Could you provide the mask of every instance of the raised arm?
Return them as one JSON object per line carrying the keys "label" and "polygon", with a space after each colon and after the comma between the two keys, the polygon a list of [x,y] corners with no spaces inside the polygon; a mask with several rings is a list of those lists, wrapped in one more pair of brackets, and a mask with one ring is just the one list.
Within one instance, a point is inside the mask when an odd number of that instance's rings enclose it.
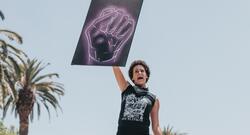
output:
{"label": "raised arm", "polygon": [[119,87],[122,93],[127,87],[128,85],[128,83],[125,78],[120,68],[121,67],[113,66],[113,71],[116,79]]}
{"label": "raised arm", "polygon": [[160,104],[158,99],[157,98],[152,109],[151,113],[152,127],[152,128],[154,135],[162,135],[162,133],[159,123],[159,118],[158,113],[159,115],[159,110]]}

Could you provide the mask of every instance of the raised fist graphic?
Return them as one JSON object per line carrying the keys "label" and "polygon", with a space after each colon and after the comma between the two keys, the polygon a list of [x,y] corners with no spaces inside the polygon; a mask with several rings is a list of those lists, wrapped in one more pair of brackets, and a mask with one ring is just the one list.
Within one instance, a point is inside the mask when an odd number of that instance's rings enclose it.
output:
{"label": "raised fist graphic", "polygon": [[86,38],[87,36],[88,46],[89,58],[94,61],[97,62],[104,62],[115,61],[118,54],[123,46],[128,40],[131,36],[134,30],[135,24],[135,23],[134,19],[130,17],[128,13],[118,8],[113,7],[111,8],[107,8],[102,10],[98,16],[98,17],[94,19],[86,29],[85,32]]}

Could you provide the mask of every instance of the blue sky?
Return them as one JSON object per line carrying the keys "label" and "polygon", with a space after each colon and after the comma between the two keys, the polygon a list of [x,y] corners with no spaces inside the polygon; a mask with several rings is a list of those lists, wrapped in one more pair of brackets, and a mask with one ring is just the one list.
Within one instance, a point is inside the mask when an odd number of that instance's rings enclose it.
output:
{"label": "blue sky", "polygon": [[[160,121],[161,127],[169,125],[173,126],[175,130],[193,135],[241,135],[250,134],[249,127],[250,115],[250,65],[249,61],[250,55],[250,0],[212,0],[208,1],[190,0],[177,0],[173,1],[165,0],[150,1],[145,0],[143,4],[137,27],[132,44],[126,67],[122,68],[127,78],[128,65],[135,59],[143,59],[150,65],[152,74],[148,84],[151,91],[157,95],[161,102],[160,115]],[[24,42],[20,47],[32,58],[37,58],[45,62],[51,63],[43,73],[56,72],[60,74],[58,81],[64,84],[67,94],[60,100],[63,111],[57,116],[52,112],[52,119],[48,120],[48,116],[45,111],[39,120],[35,119],[30,125],[30,135],[66,135],[70,134],[83,135],[112,135],[116,132],[120,103],[120,93],[114,78],[111,67],[81,66],[70,66],[71,62],[91,0],[52,0],[42,0],[38,1],[28,0],[1,0],[0,9],[4,12],[6,19],[0,23],[2,28],[10,29],[22,35]],[[8,125],[18,125],[18,120],[12,115],[8,115],[4,122]]]}

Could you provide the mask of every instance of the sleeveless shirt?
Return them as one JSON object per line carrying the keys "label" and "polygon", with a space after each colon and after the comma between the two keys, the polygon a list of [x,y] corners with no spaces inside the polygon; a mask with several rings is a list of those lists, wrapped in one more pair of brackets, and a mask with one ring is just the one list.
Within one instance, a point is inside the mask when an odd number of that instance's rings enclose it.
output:
{"label": "sleeveless shirt", "polygon": [[155,101],[156,97],[155,95],[149,92],[147,88],[141,88],[137,86],[135,86],[129,85],[125,91],[123,91],[122,95],[121,108],[119,118],[117,135],[149,135],[149,131],[150,121],[149,116]]}

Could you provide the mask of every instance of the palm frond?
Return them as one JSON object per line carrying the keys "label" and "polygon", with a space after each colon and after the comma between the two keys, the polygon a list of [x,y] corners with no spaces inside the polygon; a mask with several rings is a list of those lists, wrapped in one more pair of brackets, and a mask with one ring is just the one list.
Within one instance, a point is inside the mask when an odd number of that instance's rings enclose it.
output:
{"label": "palm frond", "polygon": [[7,94],[9,90],[9,88],[5,82],[3,81],[1,81],[1,90],[0,88],[1,92],[0,90],[1,94],[1,108],[3,108],[5,103],[5,97],[9,94]]}
{"label": "palm frond", "polygon": [[1,49],[0,47],[1,51],[1,55],[0,56],[1,56],[1,60],[5,60],[8,55],[7,44],[4,40],[0,40],[0,45]]}
{"label": "palm frond", "polygon": [[5,80],[6,80],[9,87],[10,87],[10,91],[9,89],[8,94],[12,96],[14,99],[15,97],[13,91],[14,89],[15,91],[15,83],[13,78],[7,70],[4,70],[4,74],[6,75]]}
{"label": "palm frond", "polygon": [[41,114],[41,107],[39,102],[36,102],[37,109],[38,119],[40,118]]}
{"label": "palm frond", "polygon": [[38,62],[33,69],[33,73],[31,77],[32,84],[33,83],[35,82],[33,81],[40,72],[47,67],[48,64],[42,67],[40,67],[41,63],[42,62]]}
{"label": "palm frond", "polygon": [[171,125],[171,128],[168,124],[167,129],[164,127],[164,130],[162,132],[163,135],[189,135],[186,133],[180,133],[176,131],[173,131],[173,127]]}
{"label": "palm frond", "polygon": [[51,116],[49,107],[44,99],[42,102],[48,113],[49,119],[51,119]]}
{"label": "palm frond", "polygon": [[[16,53],[13,54],[18,60],[19,61],[22,63],[18,63],[21,65],[19,66],[24,68],[22,70],[24,71],[26,68],[27,70],[27,65],[25,61],[29,58],[28,57],[23,51],[22,55],[14,54]],[[23,58],[23,56],[24,56],[24,57]]]}
{"label": "palm frond", "polygon": [[41,86],[37,88],[37,92],[43,94],[45,94],[49,92],[52,93],[57,94],[59,97],[64,95],[64,89],[62,89],[54,87],[45,87]]}
{"label": "palm frond", "polygon": [[15,32],[8,30],[6,30],[0,29],[0,34],[2,34],[8,37],[10,39],[8,40],[14,41],[20,44],[24,43],[23,42],[22,37],[18,34]]}
{"label": "palm frond", "polygon": [[63,96],[64,94],[64,89],[58,88],[53,88],[53,91],[59,95],[59,96]]}
{"label": "palm frond", "polygon": [[[31,62],[28,58],[27,64],[28,65],[26,70],[25,68],[25,76],[26,78],[25,79],[27,84],[25,85],[29,85],[32,84],[32,78],[35,68],[34,67],[36,64],[37,60],[35,59],[31,60]],[[40,64],[40,63],[41,62],[37,63]]]}
{"label": "palm frond", "polygon": [[0,11],[0,17],[3,21],[5,18],[5,17],[1,10]]}
{"label": "palm frond", "polygon": [[46,92],[43,94],[43,98],[47,100],[47,102],[48,100],[50,104],[56,109],[57,109],[58,101],[55,97],[55,96],[50,93],[51,92]]}
{"label": "palm frond", "polygon": [[6,30],[0,29],[0,34],[2,34],[8,37],[10,41],[11,40],[17,42],[17,43],[22,44],[23,42],[22,37],[18,34],[15,32],[8,30]]}
{"label": "palm frond", "polygon": [[11,113],[15,113],[14,114],[16,118],[18,113],[17,112],[16,104],[15,100],[12,104]]}
{"label": "palm frond", "polygon": [[[25,56],[27,58],[28,57],[26,53],[20,49],[17,48],[9,44],[7,44],[7,48],[12,51],[9,52],[9,53],[14,55]],[[19,60],[20,60],[20,59],[19,58]]]}
{"label": "palm frond", "polygon": [[30,118],[31,122],[33,122],[34,116],[34,108],[33,106],[31,113],[30,114]]}
{"label": "palm frond", "polygon": [[9,97],[7,101],[4,105],[2,118],[5,118],[7,113],[8,109],[12,103],[13,100],[11,96],[10,99]]}
{"label": "palm frond", "polygon": [[18,64],[18,60],[17,62],[16,59],[12,57],[8,57],[10,63],[14,69],[15,73],[14,75],[16,75],[19,79],[20,77],[22,72],[19,62]]}
{"label": "palm frond", "polygon": [[47,74],[37,77],[33,82],[33,83],[37,83],[41,80],[45,79],[46,78],[50,78],[54,77],[54,76],[58,78],[60,76],[56,73],[49,73],[51,74]]}

